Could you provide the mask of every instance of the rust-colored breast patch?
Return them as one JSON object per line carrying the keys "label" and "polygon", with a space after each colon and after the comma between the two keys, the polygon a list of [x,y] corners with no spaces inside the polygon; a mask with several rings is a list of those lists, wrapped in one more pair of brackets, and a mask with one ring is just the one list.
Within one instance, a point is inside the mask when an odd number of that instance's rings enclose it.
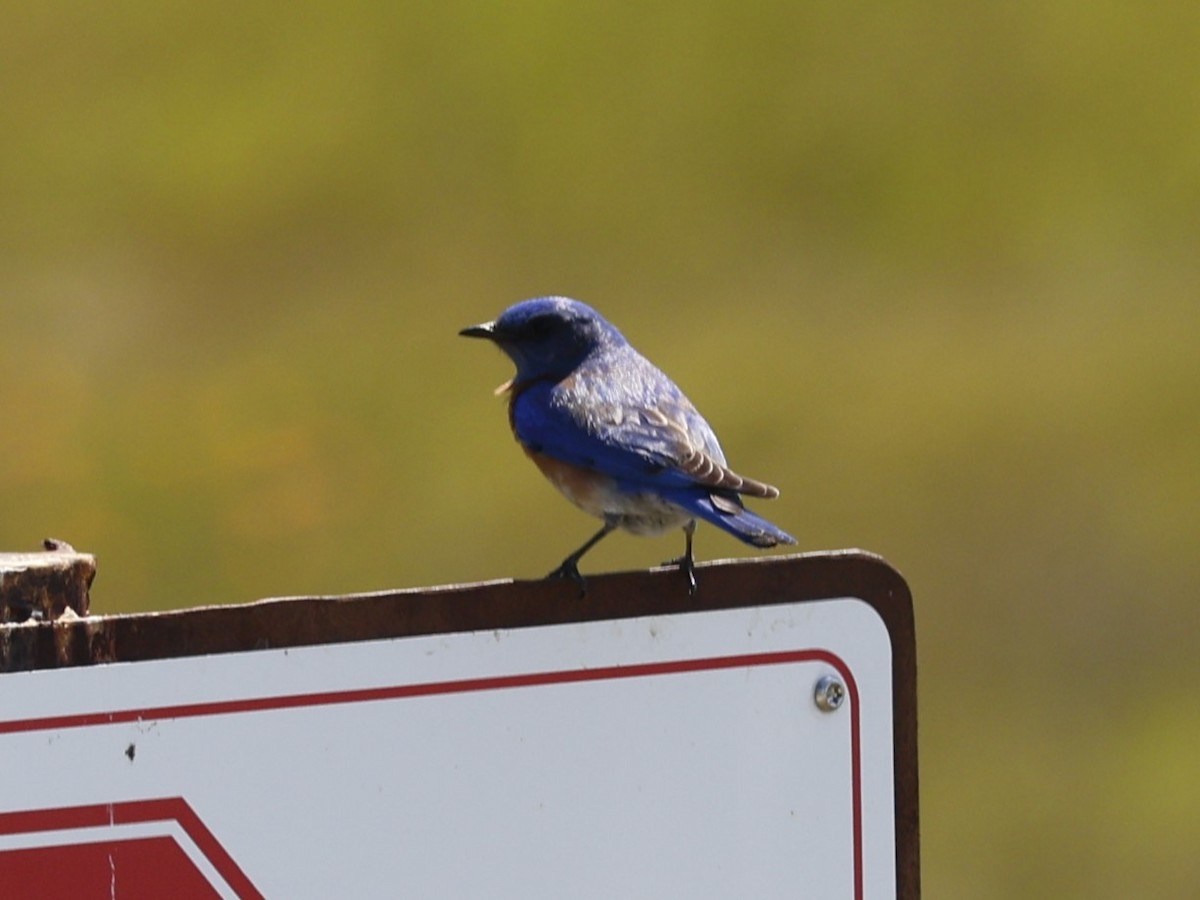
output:
{"label": "rust-colored breast patch", "polygon": [[611,480],[605,476],[588,469],[559,460],[539,452],[524,448],[526,453],[548,480],[574,504],[590,514],[603,517],[605,510],[605,501],[611,489]]}

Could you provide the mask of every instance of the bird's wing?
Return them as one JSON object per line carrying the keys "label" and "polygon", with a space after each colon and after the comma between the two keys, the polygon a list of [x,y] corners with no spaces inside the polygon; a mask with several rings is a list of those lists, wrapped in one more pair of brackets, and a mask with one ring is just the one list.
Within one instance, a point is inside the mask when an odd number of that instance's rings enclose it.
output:
{"label": "bird's wing", "polygon": [[625,371],[620,379],[591,379],[575,376],[557,384],[538,382],[513,394],[512,425],[519,440],[529,449],[636,484],[683,487],[695,485],[766,498],[778,496],[777,488],[737,474],[727,467],[719,445],[709,426],[678,388],[655,369],[647,376]]}

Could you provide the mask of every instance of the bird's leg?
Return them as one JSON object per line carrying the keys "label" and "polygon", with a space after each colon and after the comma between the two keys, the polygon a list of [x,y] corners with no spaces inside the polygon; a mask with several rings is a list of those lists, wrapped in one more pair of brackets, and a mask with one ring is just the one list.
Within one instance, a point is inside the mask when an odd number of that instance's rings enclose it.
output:
{"label": "bird's leg", "polygon": [[581,599],[586,595],[586,584],[585,580],[578,570],[577,564],[584,554],[617,527],[616,521],[606,518],[604,526],[578,549],[565,558],[557,568],[547,575],[547,579],[556,578],[569,578],[578,585]]}
{"label": "bird's leg", "polygon": [[668,561],[662,565],[677,565],[687,578],[689,596],[695,595],[697,588],[693,552],[693,537],[697,523],[693,519],[683,526],[686,542],[685,555]]}
{"label": "bird's leg", "polygon": [[694,596],[697,589],[697,583],[695,574],[693,550],[693,537],[696,526],[695,520],[690,520],[684,527],[686,546],[684,557],[680,560],[680,568],[688,580],[688,590],[689,596]]}

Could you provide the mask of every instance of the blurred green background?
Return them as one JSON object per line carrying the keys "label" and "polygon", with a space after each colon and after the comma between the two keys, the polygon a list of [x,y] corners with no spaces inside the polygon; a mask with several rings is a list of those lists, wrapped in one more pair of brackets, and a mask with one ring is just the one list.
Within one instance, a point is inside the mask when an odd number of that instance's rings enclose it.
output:
{"label": "blurred green background", "polygon": [[[907,575],[916,597],[920,668],[924,894],[931,898],[1200,897],[1200,574],[1196,546],[1200,530],[1200,6],[1194,3],[728,3],[186,3],[8,5],[0,15],[0,411],[0,548],[19,551],[53,535],[99,555],[98,613],[543,574],[595,526],[552,492],[510,441],[503,403],[488,392],[512,371],[501,354],[455,335],[525,296],[563,292],[595,304],[686,389],[718,431],[734,466],[782,487],[782,499],[758,507],[812,549],[860,546],[882,553]],[[678,536],[652,541],[616,536],[590,555],[588,570],[647,566],[680,551]],[[700,557],[753,553],[712,528],[700,530]]]}

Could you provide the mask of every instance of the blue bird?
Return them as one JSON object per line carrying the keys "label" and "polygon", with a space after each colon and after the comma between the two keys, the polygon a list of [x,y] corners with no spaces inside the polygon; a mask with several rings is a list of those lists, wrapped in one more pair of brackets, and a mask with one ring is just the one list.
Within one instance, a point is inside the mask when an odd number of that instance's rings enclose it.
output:
{"label": "blue bird", "polygon": [[794,538],[744,507],[741,495],[771,499],[780,493],[771,485],[736,474],[728,465],[713,430],[674,382],[632,347],[617,329],[588,305],[565,297],[543,297],[516,303],[493,321],[460,330],[462,336],[489,339],[513,360],[517,373],[495,393],[509,392],[509,421],[516,440],[541,471],[574,505],[604,521],[602,528],[546,577],[571,578],[584,593],[585,583],[577,568],[582,556],[617,527],[642,535],[656,535],[681,526],[686,536],[685,554],[676,561],[688,580],[689,594],[696,590],[692,541],[697,518],[708,521],[748,544],[762,548],[796,543]]}

